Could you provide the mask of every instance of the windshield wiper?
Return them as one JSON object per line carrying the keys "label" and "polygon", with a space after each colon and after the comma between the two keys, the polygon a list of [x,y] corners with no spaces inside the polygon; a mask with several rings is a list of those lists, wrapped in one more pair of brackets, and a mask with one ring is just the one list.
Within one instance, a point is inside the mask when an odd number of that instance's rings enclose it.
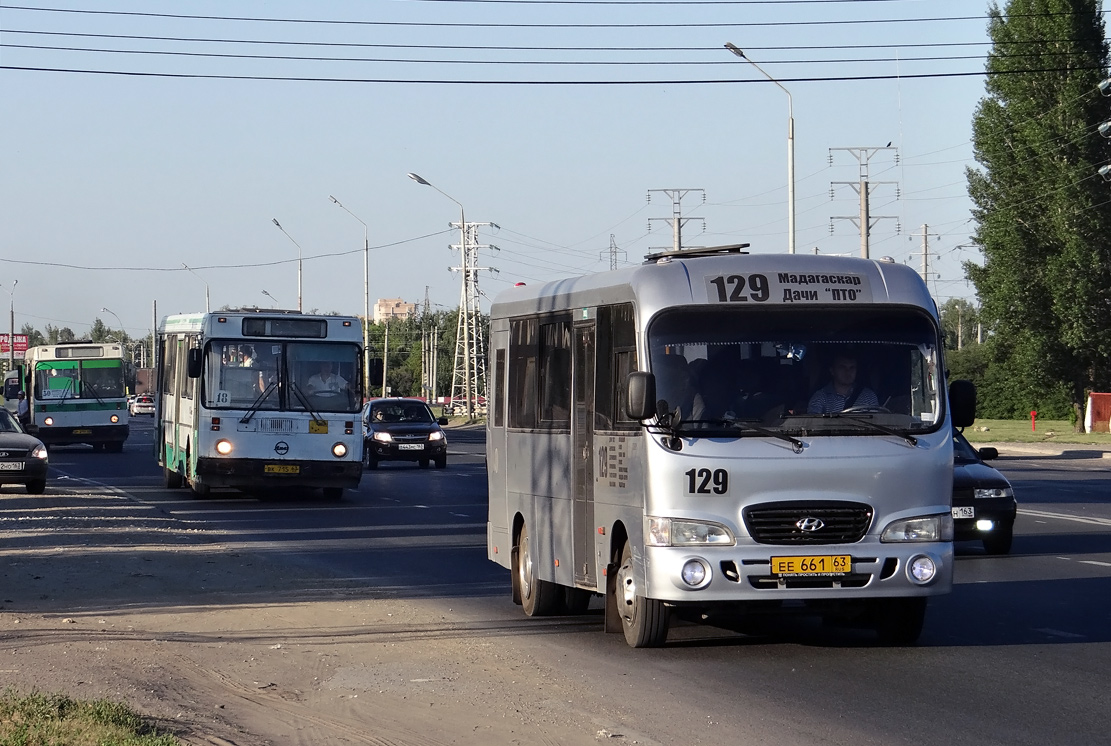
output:
{"label": "windshield wiper", "polygon": [[303,393],[298,385],[295,382],[292,386],[292,390],[305,409],[313,418],[318,423],[324,422],[323,418],[314,411],[309,403],[305,394]]}
{"label": "windshield wiper", "polygon": [[71,398],[66,394],[73,391],[73,378],[67,378],[65,385],[62,391],[62,394],[60,398],[60,403],[63,403],[67,398]]}
{"label": "windshield wiper", "polygon": [[99,404],[103,405],[104,403],[103,399],[99,395],[97,386],[91,382],[86,382],[85,385],[91,392]]}
{"label": "windshield wiper", "polygon": [[796,453],[801,453],[806,446],[802,441],[788,435],[741,420],[732,418],[716,418],[684,421],[682,425],[699,424],[723,426],[751,431],[769,437],[773,437],[791,443]]}
{"label": "windshield wiper", "polygon": [[837,412],[820,415],[824,418],[830,418],[845,419],[872,429],[879,432],[904,439],[910,446],[916,446],[919,440],[913,436],[861,418],[859,417]]}
{"label": "windshield wiper", "polygon": [[244,416],[241,418],[240,423],[245,424],[249,423],[254,414],[258,411],[262,404],[271,392],[277,388],[277,382],[272,380],[263,391],[256,399],[248,409]]}

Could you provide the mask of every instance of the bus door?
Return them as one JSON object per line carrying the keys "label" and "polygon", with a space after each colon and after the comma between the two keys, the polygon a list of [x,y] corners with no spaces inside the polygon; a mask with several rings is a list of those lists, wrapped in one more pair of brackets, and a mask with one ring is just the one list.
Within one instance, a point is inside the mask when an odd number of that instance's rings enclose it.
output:
{"label": "bus door", "polygon": [[507,446],[507,426],[506,417],[507,399],[509,334],[507,330],[491,330],[491,346],[494,358],[494,372],[492,384],[492,396],[489,405],[488,418],[487,465],[489,477],[489,515],[494,528],[501,529],[508,534],[509,528],[507,489],[507,474],[509,467],[509,456]]}
{"label": "bus door", "polygon": [[597,587],[596,571],[594,517],[594,456],[593,437],[594,429],[595,345],[595,320],[589,322],[576,324],[574,330],[573,369],[572,376],[573,398],[572,438],[573,468],[572,481],[573,501],[573,548],[576,585]]}

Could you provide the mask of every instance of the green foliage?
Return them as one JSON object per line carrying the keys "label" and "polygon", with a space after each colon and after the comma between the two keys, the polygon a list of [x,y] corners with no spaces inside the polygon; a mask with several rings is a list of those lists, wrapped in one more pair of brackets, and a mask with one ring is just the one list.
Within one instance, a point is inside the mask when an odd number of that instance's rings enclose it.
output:
{"label": "green foliage", "polygon": [[980,390],[985,416],[1024,417],[1033,409],[1050,416],[1072,416],[1090,389],[1107,390],[1111,385],[1111,215],[1107,209],[1108,187],[1096,175],[1099,166],[1111,161],[1111,142],[1099,136],[1095,126],[1108,118],[1109,106],[1096,87],[1108,74],[1108,47],[1098,0],[1011,0],[1002,9],[990,9],[989,31],[994,44],[988,60],[987,95],[981,102],[973,122],[975,156],[982,169],[968,171],[969,192],[975,204],[976,242],[984,253],[984,266],[965,265],[981,302],[982,321],[991,332]]}

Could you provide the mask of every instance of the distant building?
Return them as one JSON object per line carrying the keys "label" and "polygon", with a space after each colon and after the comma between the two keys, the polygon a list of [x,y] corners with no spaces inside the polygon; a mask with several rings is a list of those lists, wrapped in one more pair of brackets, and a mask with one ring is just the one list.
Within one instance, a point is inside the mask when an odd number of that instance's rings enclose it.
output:
{"label": "distant building", "polygon": [[413,303],[408,303],[399,298],[394,299],[378,299],[374,306],[373,313],[373,320],[376,324],[391,320],[401,320],[406,319],[415,314],[417,309],[417,304]]}

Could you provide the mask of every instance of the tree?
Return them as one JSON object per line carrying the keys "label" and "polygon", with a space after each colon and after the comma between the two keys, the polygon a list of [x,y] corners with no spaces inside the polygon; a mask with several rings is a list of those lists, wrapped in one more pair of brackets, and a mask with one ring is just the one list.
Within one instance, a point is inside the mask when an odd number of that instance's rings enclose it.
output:
{"label": "tree", "polygon": [[973,148],[980,168],[967,171],[976,224],[974,239],[983,252],[984,265],[965,264],[980,301],[983,322],[992,333],[987,344],[986,390],[999,393],[1001,409],[1013,417],[1027,416],[1031,408],[1049,416],[1076,415],[1091,389],[1107,390],[1111,382],[1111,211],[1107,207],[1109,189],[1097,176],[1099,166],[1111,161],[1111,142],[1099,136],[1096,129],[1111,109],[1096,87],[1108,74],[1108,51],[1100,0],[1009,0],[1002,11],[994,4],[989,11],[989,31],[993,44],[987,63],[986,93],[973,120]]}
{"label": "tree", "polygon": [[28,338],[28,346],[29,348],[42,345],[46,343],[46,340],[43,334],[35,329],[31,324],[24,324],[19,333],[26,335]]}
{"label": "tree", "polygon": [[976,327],[979,320],[979,311],[971,302],[963,298],[950,298],[940,308],[940,316],[945,342],[945,348],[949,350],[958,350],[971,343],[976,341]]}
{"label": "tree", "polygon": [[47,323],[45,334],[45,343],[50,344],[67,343],[75,341],[76,337],[73,331],[68,327],[57,328]]}

